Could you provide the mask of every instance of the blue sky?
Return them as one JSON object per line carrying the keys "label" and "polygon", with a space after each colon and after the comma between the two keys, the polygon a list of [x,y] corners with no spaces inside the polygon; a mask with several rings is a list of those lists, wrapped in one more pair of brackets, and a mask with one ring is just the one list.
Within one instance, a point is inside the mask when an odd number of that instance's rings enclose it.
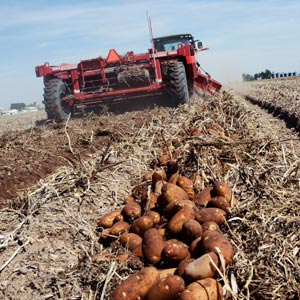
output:
{"label": "blue sky", "polygon": [[8,107],[13,102],[41,102],[43,93],[42,79],[35,77],[34,67],[48,61],[53,65],[64,62],[77,63],[81,59],[107,55],[110,48],[114,48],[121,54],[129,50],[139,53],[146,52],[150,45],[147,23],[146,12],[151,15],[154,35],[157,36],[190,32],[211,50],[199,54],[198,59],[203,68],[209,72],[216,79],[224,83],[241,80],[241,73],[257,73],[267,68],[273,71],[300,71],[300,1],[281,1],[269,0],[259,1],[213,0],[207,1],[197,0],[155,0],[151,1],[133,0],[98,1],[88,0],[0,0],[0,61],[1,65],[0,82],[1,90],[0,107]]}

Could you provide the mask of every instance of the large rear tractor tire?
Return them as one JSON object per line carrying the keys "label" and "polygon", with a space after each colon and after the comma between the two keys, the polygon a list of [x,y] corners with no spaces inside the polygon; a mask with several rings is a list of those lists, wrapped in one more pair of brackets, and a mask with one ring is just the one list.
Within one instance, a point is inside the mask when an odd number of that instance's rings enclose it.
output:
{"label": "large rear tractor tire", "polygon": [[170,84],[170,87],[172,95],[173,103],[176,105],[187,103],[189,102],[189,91],[184,64],[181,62],[176,62],[174,63],[170,63],[168,67]]}
{"label": "large rear tractor tire", "polygon": [[62,102],[61,99],[65,96],[69,94],[69,92],[68,88],[64,82],[62,80],[58,79],[52,79],[45,83],[44,94],[44,100],[45,108],[47,115],[48,119],[53,119],[57,122],[59,123],[64,121],[67,120],[68,116],[72,111],[72,110],[73,109],[62,106]]}

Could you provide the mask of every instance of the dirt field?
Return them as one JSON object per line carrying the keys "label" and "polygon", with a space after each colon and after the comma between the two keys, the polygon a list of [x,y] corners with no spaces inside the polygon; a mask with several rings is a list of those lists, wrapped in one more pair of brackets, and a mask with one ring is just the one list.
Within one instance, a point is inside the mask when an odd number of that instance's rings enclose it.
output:
{"label": "dirt field", "polygon": [[[231,186],[239,204],[230,211],[226,224],[222,225],[221,230],[230,239],[235,251],[234,261],[218,279],[227,291],[226,299],[299,299],[300,295],[300,222],[299,207],[300,173],[300,147],[299,134],[292,129],[288,129],[284,122],[246,100],[244,96],[250,93],[247,84],[235,84],[224,88],[229,91],[205,99],[195,96],[190,104],[176,108],[156,108],[113,115],[98,116],[92,115],[84,119],[76,119],[62,125],[49,124],[33,127],[35,120],[29,121],[30,125],[26,129],[26,121],[19,121],[15,127],[1,122],[0,155],[1,224],[0,231],[0,299],[109,299],[110,292],[125,278],[144,265],[144,261],[134,255],[123,261],[116,259],[120,254],[129,252],[116,242],[109,245],[98,243],[102,232],[96,231],[97,219],[106,212],[122,207],[124,199],[130,195],[134,187],[142,185],[142,176],[153,168],[162,149],[179,152],[178,164],[180,173],[186,176],[201,175],[205,180],[205,187],[217,180],[225,180]],[[190,135],[195,128],[202,133],[201,138]]]}

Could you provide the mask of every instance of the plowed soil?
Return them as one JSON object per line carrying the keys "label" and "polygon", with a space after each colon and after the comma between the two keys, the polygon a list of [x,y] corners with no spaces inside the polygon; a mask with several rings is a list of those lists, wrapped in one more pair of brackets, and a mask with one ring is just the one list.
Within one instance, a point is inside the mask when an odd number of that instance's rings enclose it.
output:
{"label": "plowed soil", "polygon": [[[111,138],[113,139],[117,138],[122,130],[130,130],[135,126],[140,126],[149,120],[149,112],[146,110],[139,113],[134,112],[133,114],[127,113],[121,116],[122,128],[115,128],[113,114],[99,119],[94,114],[87,118],[70,120],[67,125],[48,123],[42,120],[37,122],[41,126],[34,126],[29,129],[21,130],[8,130],[0,136],[0,207],[9,205],[13,206],[16,204],[14,200],[27,188],[36,183],[39,179],[44,178],[62,166],[71,165],[75,162],[86,159],[100,149],[105,148]],[[19,128],[26,127],[29,124],[22,124]],[[12,119],[17,120],[18,116],[13,116]]]}

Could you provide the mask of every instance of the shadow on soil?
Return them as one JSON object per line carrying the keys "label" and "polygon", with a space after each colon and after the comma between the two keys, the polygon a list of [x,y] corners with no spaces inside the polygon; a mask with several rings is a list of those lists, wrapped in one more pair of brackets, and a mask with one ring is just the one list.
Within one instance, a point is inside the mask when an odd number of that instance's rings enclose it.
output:
{"label": "shadow on soil", "polygon": [[[122,114],[127,112],[138,111],[149,109],[152,109],[156,107],[177,107],[168,96],[157,96],[155,97],[147,97],[147,99],[130,100],[112,104],[105,104],[83,109],[85,110],[76,111],[72,116],[73,120],[74,118],[78,119],[83,118],[87,116],[91,113],[94,113],[98,115],[104,115],[109,113],[117,115],[118,114]],[[36,121],[36,126],[43,126],[49,124],[53,124],[53,120],[44,119]]]}

